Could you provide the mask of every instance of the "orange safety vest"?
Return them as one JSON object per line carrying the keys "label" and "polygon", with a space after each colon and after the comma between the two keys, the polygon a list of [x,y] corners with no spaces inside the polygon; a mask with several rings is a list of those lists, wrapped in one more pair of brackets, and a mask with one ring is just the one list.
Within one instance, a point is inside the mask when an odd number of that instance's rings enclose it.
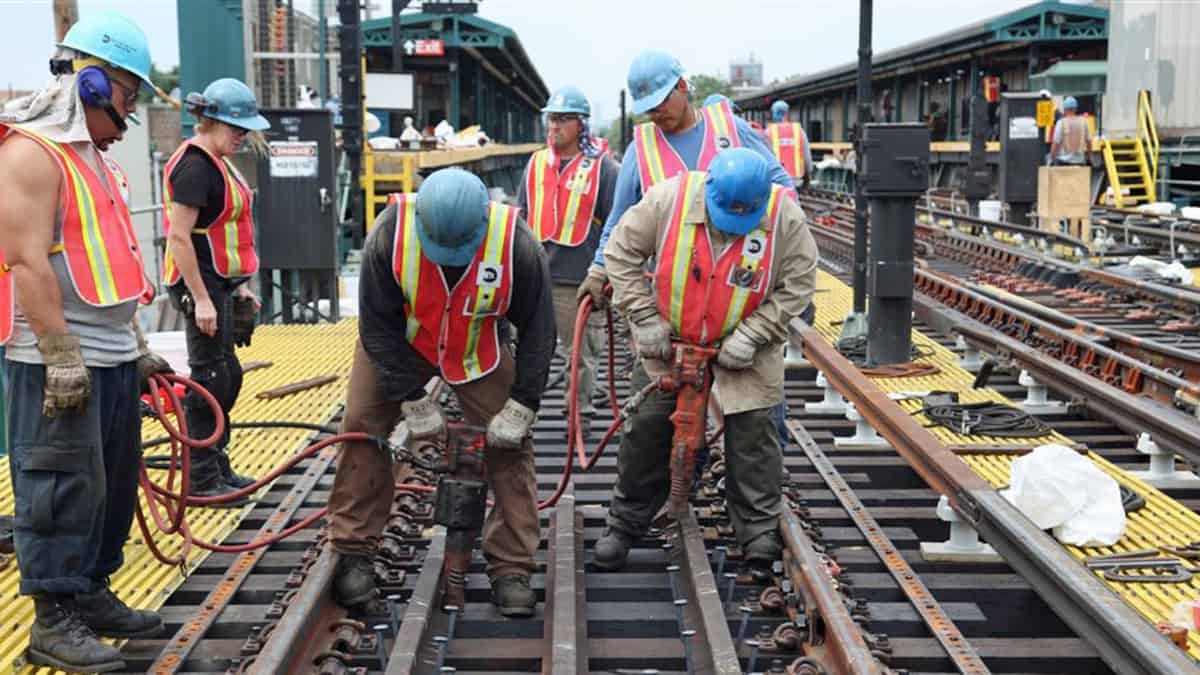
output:
{"label": "orange safety vest", "polygon": [[[689,168],[668,141],[658,125],[648,122],[639,125],[634,134],[635,149],[643,196],[654,185],[667,179],[686,172]],[[718,152],[742,145],[736,126],[736,118],[728,101],[723,100],[702,109],[701,114],[705,122],[705,126],[701,150],[694,170],[705,171]]]}
{"label": "orange safety vest", "polygon": [[805,149],[806,137],[799,123],[773,123],[768,126],[767,135],[773,153],[791,177],[801,177],[805,175]]}
{"label": "orange safety vest", "polygon": [[[15,132],[23,135],[39,144],[58,164],[62,176],[59,210],[62,215],[61,239],[51,247],[49,254],[63,253],[74,290],[84,302],[95,307],[112,307],[138,298],[148,289],[142,259],[128,208],[108,159],[102,161],[103,177],[68,144],[61,144],[21,127],[0,124],[0,140]],[[15,296],[12,276],[7,265],[0,262],[0,343],[6,343],[11,338],[15,313]]]}
{"label": "orange safety vest", "polygon": [[780,201],[786,189],[773,184],[766,215],[769,230],[760,226],[740,237],[715,261],[704,221],[697,219],[692,206],[704,189],[706,172],[689,172],[681,182],[673,206],[670,220],[664,232],[654,275],[658,312],[671,324],[674,333],[683,340],[702,345],[708,345],[729,335],[743,319],[754,311],[766,296],[774,251],[774,233],[778,223]]}
{"label": "orange safety vest", "polygon": [[490,203],[487,233],[473,260],[453,288],[448,288],[441,268],[423,255],[416,227],[416,200],[414,194],[392,194],[388,200],[398,206],[393,249],[393,273],[405,299],[407,341],[430,363],[439,368],[443,378],[452,385],[478,380],[499,366],[500,352],[498,322],[507,312],[512,296],[512,257],[518,210],[495,202]]}
{"label": "orange safety vest", "polygon": [[[204,227],[194,227],[191,233],[206,235],[215,271],[223,278],[247,277],[258,271],[259,261],[254,246],[253,219],[253,193],[244,179],[228,159],[219,158],[190,139],[178,148],[168,161],[164,169],[164,206],[163,215],[164,237],[170,232],[170,208],[172,201],[171,173],[191,145],[203,151],[222,174],[225,184],[223,209],[215,219]],[[164,284],[173,285],[181,279],[181,274],[168,246],[164,258]]]}
{"label": "orange safety vest", "polygon": [[581,152],[560,171],[558,170],[559,158],[552,147],[543,148],[532,155],[526,171],[526,192],[528,208],[528,224],[542,242],[550,241],[566,247],[576,247],[586,241],[594,214],[598,195],[603,154],[607,149],[607,142],[600,138],[597,143],[601,151],[598,157],[587,157]]}

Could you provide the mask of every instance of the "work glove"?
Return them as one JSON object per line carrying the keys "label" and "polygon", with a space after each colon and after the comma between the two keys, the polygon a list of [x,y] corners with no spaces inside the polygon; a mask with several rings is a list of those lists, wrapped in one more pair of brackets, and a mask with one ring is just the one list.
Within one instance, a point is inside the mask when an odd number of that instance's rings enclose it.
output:
{"label": "work glove", "polygon": [[656,313],[642,322],[634,323],[631,327],[632,336],[641,357],[666,361],[673,361],[674,351],[671,342],[671,332],[669,324]]}
{"label": "work glove", "polygon": [[408,430],[410,442],[425,442],[444,443],[447,433],[447,420],[440,406],[428,396],[414,401],[406,401],[401,404],[401,408]]}
{"label": "work glove", "polygon": [[231,332],[234,346],[250,346],[252,335],[254,331],[257,315],[254,298],[249,296],[235,296],[232,300],[231,325]]}
{"label": "work glove", "polygon": [[717,359],[718,365],[729,370],[743,370],[748,368],[752,365],[758,346],[755,341],[742,331],[737,329],[723,340]]}
{"label": "work glove", "polygon": [[150,376],[158,374],[174,373],[173,369],[162,356],[151,351],[140,327],[135,318],[133,325],[134,332],[137,340],[138,356],[136,363],[139,381],[142,393],[150,393],[149,380]]}
{"label": "work glove", "polygon": [[492,418],[487,428],[486,441],[488,447],[505,450],[516,450],[521,448],[525,439],[529,435],[530,429],[536,417],[536,413],[520,403],[510,398],[499,413]]}
{"label": "work glove", "polygon": [[45,365],[44,397],[42,413],[47,417],[55,417],[65,412],[71,411],[81,414],[85,413],[90,393],[90,376],[83,359],[78,336],[66,334],[40,336],[36,344]]}
{"label": "work glove", "polygon": [[608,303],[608,298],[604,292],[604,287],[607,282],[607,275],[603,268],[594,265],[589,268],[587,276],[578,288],[576,297],[577,303],[582,302],[585,296],[591,296],[594,310],[604,309]]}

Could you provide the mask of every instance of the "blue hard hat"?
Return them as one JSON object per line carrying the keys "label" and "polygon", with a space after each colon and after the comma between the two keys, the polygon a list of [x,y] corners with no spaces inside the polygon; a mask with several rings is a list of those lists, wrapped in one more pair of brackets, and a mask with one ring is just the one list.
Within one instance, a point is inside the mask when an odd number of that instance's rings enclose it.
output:
{"label": "blue hard hat", "polygon": [[1076,98],[1072,96],[1067,96],[1063,102],[1063,110],[1077,110],[1078,106],[1078,102]]}
{"label": "blue hard hat", "polygon": [[233,78],[223,78],[214,81],[207,86],[202,94],[189,94],[186,100],[194,114],[217,120],[248,131],[260,131],[269,128],[271,124],[259,113],[255,94],[242,82]]}
{"label": "blue hard hat", "polygon": [[740,147],[721,151],[709,166],[705,187],[705,198],[708,217],[717,229],[730,234],[743,235],[754,229],[764,215],[771,192],[771,182],[770,167],[763,156],[750,149]]}
{"label": "blue hard hat", "polygon": [[579,88],[568,85],[559,89],[554,92],[541,112],[546,113],[572,113],[590,116],[590,105],[587,98]]}
{"label": "blue hard hat", "polygon": [[773,120],[777,122],[782,121],[788,113],[790,109],[788,103],[782,100],[776,100],[771,106],[770,110],[771,110]]}
{"label": "blue hard hat", "polygon": [[453,167],[434,171],[422,184],[417,193],[417,233],[424,255],[436,264],[457,267],[465,266],[471,263],[486,233],[490,201],[487,189],[479,178],[468,171]]}
{"label": "blue hard hat", "polygon": [[151,60],[147,37],[140,27],[120,13],[107,11],[89,15],[81,19],[71,27],[59,45],[102,60],[114,67],[125,70],[135,75],[150,87],[154,86],[150,78]]}
{"label": "blue hard hat", "polygon": [[633,98],[632,109],[633,114],[642,114],[662,103],[679,81],[683,74],[682,66],[674,57],[664,52],[655,50],[646,50],[639,54],[632,63],[628,72],[627,83],[629,91]]}

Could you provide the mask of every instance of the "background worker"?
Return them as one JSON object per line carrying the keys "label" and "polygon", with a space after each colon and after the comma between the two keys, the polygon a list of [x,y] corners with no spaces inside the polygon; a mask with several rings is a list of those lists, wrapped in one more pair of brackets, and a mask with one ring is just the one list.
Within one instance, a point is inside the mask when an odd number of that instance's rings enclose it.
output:
{"label": "background worker", "polygon": [[0,115],[0,244],[7,283],[0,284],[0,340],[6,341],[5,401],[8,419],[9,460],[15,503],[14,536],[22,595],[32,595],[36,613],[26,657],[29,663],[73,671],[102,672],[125,668],[119,650],[96,636],[127,638],[155,635],[164,625],[159,614],[131,609],[109,589],[108,577],[119,569],[138,497],[137,479],[141,450],[140,392],[146,376],[171,370],[161,358],[149,352],[135,319],[138,301],[148,287],[126,200],[124,174],[103,152],[122,138],[142,84],[150,85],[151,61],[146,37],[139,27],[118,13],[95,13],[79,21],[66,34],[50,66],[54,76],[40,92],[10,103]]}
{"label": "background worker", "polygon": [[804,189],[808,188],[811,179],[812,159],[811,148],[802,124],[788,120],[789,106],[784,100],[777,100],[771,106],[772,122],[766,129],[767,144],[771,147],[774,155],[797,183]]}
{"label": "background worker", "polygon": [[[549,272],[544,251],[515,209],[490,201],[483,181],[461,169],[442,169],[430,175],[415,194],[394,195],[365,242],[360,280],[359,340],[353,358],[342,429],[387,437],[402,418],[407,425],[409,442],[443,440],[447,432],[445,415],[422,388],[431,377],[439,374],[454,389],[468,424],[488,425],[485,449],[486,472],[496,501],[484,524],[482,538],[494,603],[505,616],[532,616],[536,599],[529,582],[540,537],[533,449],[529,435],[547,380],[556,341]],[[372,442],[344,442],[329,503],[331,542],[340,556],[335,573],[334,596],[344,606],[362,605],[377,594],[372,559],[390,514],[394,489],[391,458]],[[510,322],[521,335],[514,362],[502,323]]]}
{"label": "background worker", "polygon": [[[253,192],[229,158],[236,153],[248,134],[269,128],[269,122],[259,114],[255,96],[244,83],[228,77],[210,83],[202,94],[192,92],[187,98],[188,111],[197,117],[196,135],[182,144],[169,159],[164,170],[166,252],[163,275],[174,307],[183,313],[191,378],[211,392],[220,404],[226,425],[223,437],[211,448],[194,448],[191,453],[190,493],[194,496],[218,496],[249,486],[254,480],[234,473],[228,456],[229,414],[238,398],[244,378],[234,345],[248,345],[260,304],[247,282],[259,267],[254,245]],[[184,402],[189,434],[196,438],[210,437],[218,422],[213,410],[199,395],[189,392]],[[224,505],[235,506],[246,502],[245,498]]]}
{"label": "background worker", "polygon": [[[518,192],[518,204],[530,227],[542,242],[548,256],[557,331],[569,368],[577,305],[576,293],[598,248],[602,227],[612,208],[614,189],[621,165],[607,154],[607,143],[592,138],[589,130],[590,104],[580,89],[567,85],[555,92],[541,111],[547,115],[548,130],[547,147],[534,153],[525,170],[525,179]],[[593,313],[581,341],[578,391],[574,402],[583,417],[585,432],[595,412],[593,401],[597,355],[603,350],[605,319],[600,313]]]}
{"label": "background worker", "polygon": [[[771,181],[771,166],[761,155],[744,147],[722,151],[706,172],[690,172],[656,185],[622,218],[605,250],[615,307],[627,318],[645,371],[635,371],[631,386],[641,388],[652,378],[667,372],[674,353],[672,339],[721,348],[712,369],[724,414],[727,507],[748,569],[761,579],[781,553],[777,527],[784,471],[781,446],[769,413],[782,400],[783,343],[788,333],[787,323],[808,305],[815,285],[817,249],[800,206]],[[605,532],[594,547],[594,564],[604,570],[623,567],[631,544],[644,534],[669,493],[669,459],[676,395],[658,392],[645,399],[620,441],[617,478]],[[652,256],[657,262],[652,283],[644,277],[643,266]]]}
{"label": "background worker", "polygon": [[1092,160],[1091,153],[1092,141],[1091,132],[1086,118],[1078,114],[1078,100],[1072,96],[1067,96],[1063,103],[1063,115],[1056,123],[1053,129],[1050,156],[1052,164],[1090,166]]}

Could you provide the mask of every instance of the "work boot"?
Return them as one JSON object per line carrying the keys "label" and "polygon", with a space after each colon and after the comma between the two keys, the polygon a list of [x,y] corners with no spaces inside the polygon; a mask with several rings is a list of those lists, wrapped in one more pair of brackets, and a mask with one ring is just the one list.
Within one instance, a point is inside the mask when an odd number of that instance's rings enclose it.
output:
{"label": "work boot", "polygon": [[531,588],[529,576],[523,575],[505,575],[492,580],[492,602],[496,605],[503,616],[510,617],[528,617],[533,615],[536,602],[536,596]]}
{"label": "work boot", "polygon": [[217,451],[217,461],[220,471],[221,477],[225,483],[237,489],[240,489],[248,487],[256,482],[254,478],[238,474],[232,469],[231,462],[226,449],[222,448]]}
{"label": "work boot", "polygon": [[770,530],[759,535],[743,546],[743,567],[745,572],[749,574],[755,584],[769,584],[773,579],[773,572],[772,568],[775,561],[781,559],[782,548],[777,530]]}
{"label": "work boot", "polygon": [[48,666],[67,671],[93,673],[114,671],[123,669],[125,664],[117,648],[98,640],[97,636],[83,621],[68,602],[60,602],[54,596],[34,596],[36,618],[31,629],[26,657],[30,664]]}
{"label": "work boot", "polygon": [[109,587],[105,586],[102,590],[86,594],[80,593],[75,595],[74,608],[80,618],[89,628],[100,636],[114,638],[136,638],[154,636],[164,628],[161,616],[154,612],[142,610],[134,610],[124,603]]}
{"label": "work boot", "polygon": [[594,547],[593,563],[599,570],[612,571],[619,570],[625,566],[629,550],[636,538],[618,529],[607,527],[602,535],[597,541]]}
{"label": "work boot", "polygon": [[372,561],[369,556],[356,554],[339,554],[339,558],[334,575],[334,596],[336,601],[344,607],[351,608],[368,602],[378,594]]}
{"label": "work boot", "polygon": [[[193,497],[218,497],[235,492],[239,489],[226,482],[222,475],[220,461],[221,453],[210,449],[192,451],[189,479],[189,494]],[[234,500],[205,505],[212,508],[235,508],[245,505],[249,501],[244,495]]]}

